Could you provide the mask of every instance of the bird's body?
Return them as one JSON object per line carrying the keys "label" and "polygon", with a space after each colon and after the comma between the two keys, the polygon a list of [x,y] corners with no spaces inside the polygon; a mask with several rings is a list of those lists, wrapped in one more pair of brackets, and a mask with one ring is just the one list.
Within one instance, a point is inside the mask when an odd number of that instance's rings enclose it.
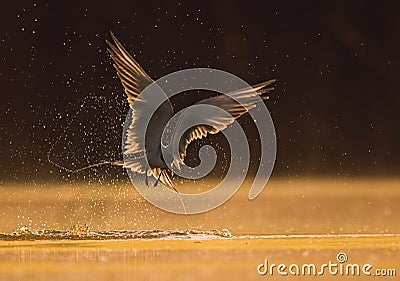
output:
{"label": "bird's body", "polygon": [[[175,155],[171,155],[170,159],[164,159],[161,148],[161,140],[163,131],[168,122],[174,115],[174,109],[169,99],[165,97],[166,101],[161,104],[151,118],[146,127],[145,116],[151,102],[138,97],[143,90],[153,82],[153,81],[133,58],[129,54],[112,33],[114,44],[107,41],[110,48],[108,50],[113,61],[119,77],[124,87],[127,98],[132,110],[132,121],[127,132],[126,140],[124,150],[124,155],[142,155],[138,157],[127,157],[123,164],[127,168],[135,172],[146,174],[146,182],[147,176],[151,175],[156,178],[155,186],[159,181],[168,187],[175,189],[172,180],[173,172],[168,165],[173,166],[179,169],[185,158],[187,146],[194,140],[203,138],[210,134],[215,134],[223,130],[250,109],[256,107],[256,103],[260,100],[258,96],[264,99],[269,98],[265,94],[273,90],[272,84],[276,81],[271,80],[252,86],[252,89],[246,89],[234,91],[230,94],[234,99],[225,95],[221,95],[205,99],[198,102],[196,104],[206,104],[216,106],[228,112],[233,117],[229,118],[218,116],[203,116],[204,124],[200,124],[187,130],[179,140],[179,152]],[[145,135],[145,143],[142,142],[143,135]],[[146,157],[147,161],[143,161],[143,157]]]}

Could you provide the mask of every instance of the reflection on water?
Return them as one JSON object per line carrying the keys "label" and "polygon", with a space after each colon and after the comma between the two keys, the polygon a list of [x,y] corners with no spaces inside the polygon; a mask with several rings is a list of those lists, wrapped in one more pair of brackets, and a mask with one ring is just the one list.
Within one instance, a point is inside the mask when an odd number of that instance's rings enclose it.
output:
{"label": "reflection on water", "polygon": [[[321,264],[336,260],[338,252],[346,253],[351,263],[370,264],[380,268],[397,268],[400,255],[400,180],[378,180],[340,182],[335,180],[283,181],[272,181],[257,200],[249,201],[247,197],[249,186],[245,186],[227,203],[209,213],[191,216],[179,216],[158,210],[137,195],[131,186],[33,186],[0,186],[0,280],[57,280],[61,281],[78,280],[172,280],[290,280],[289,276],[259,276],[256,267],[266,259],[274,263],[314,263]],[[296,276],[295,280],[332,280],[331,276]],[[370,280],[397,280],[392,276],[388,276]],[[366,280],[360,276],[351,280]]]}
{"label": "reflection on water", "polygon": [[[172,234],[168,237],[180,237],[185,239],[162,239],[90,240],[0,241],[0,280],[56,280],[60,281],[79,280],[105,281],[110,280],[161,280],[165,281],[198,280],[291,280],[290,276],[260,276],[257,272],[257,266],[266,259],[275,264],[306,264],[313,263],[320,265],[330,261],[337,262],[337,253],[345,253],[351,263],[371,264],[376,268],[395,268],[399,273],[398,262],[400,255],[400,236],[390,235],[356,235],[352,236],[334,235],[303,236],[299,235],[288,235],[283,237],[245,238],[222,238],[216,235],[214,239],[201,239],[209,235],[186,234],[178,231],[178,234]],[[295,276],[295,280],[349,280],[367,280],[362,276],[306,276]],[[388,276],[377,279],[368,276],[368,280],[397,280],[395,276]]]}

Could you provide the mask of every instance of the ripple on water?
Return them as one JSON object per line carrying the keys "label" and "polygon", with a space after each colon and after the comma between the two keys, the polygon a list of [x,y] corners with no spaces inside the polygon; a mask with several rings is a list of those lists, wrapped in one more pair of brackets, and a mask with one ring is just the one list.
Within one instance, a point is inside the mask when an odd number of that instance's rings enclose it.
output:
{"label": "ripple on water", "polygon": [[227,229],[219,230],[202,231],[196,230],[115,230],[93,231],[86,225],[75,225],[69,230],[65,231],[44,229],[42,230],[31,230],[26,227],[21,227],[10,233],[0,233],[0,240],[7,241],[18,241],[41,240],[123,240],[146,239],[184,240],[205,240],[214,239],[231,238],[232,234]]}

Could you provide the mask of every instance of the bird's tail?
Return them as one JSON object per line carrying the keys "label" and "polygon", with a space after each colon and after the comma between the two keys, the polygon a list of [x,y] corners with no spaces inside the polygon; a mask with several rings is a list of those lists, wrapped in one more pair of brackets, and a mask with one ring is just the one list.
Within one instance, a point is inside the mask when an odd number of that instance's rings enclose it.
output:
{"label": "bird's tail", "polygon": [[123,160],[119,160],[117,161],[109,162],[110,165],[117,166],[124,166],[124,161]]}
{"label": "bird's tail", "polygon": [[64,166],[53,161],[49,158],[48,159],[49,163],[56,167],[67,172],[68,173],[78,173],[89,169],[98,167],[106,165],[118,166],[122,166],[124,165],[123,161],[108,161],[104,160],[94,164],[89,165],[76,169],[72,169]]}

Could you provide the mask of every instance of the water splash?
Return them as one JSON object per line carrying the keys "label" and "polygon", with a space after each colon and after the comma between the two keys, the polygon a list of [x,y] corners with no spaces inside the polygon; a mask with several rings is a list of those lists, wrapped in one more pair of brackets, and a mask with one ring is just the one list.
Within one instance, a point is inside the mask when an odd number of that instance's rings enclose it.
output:
{"label": "water splash", "polygon": [[11,233],[0,233],[0,241],[21,241],[44,240],[125,240],[148,239],[175,240],[205,240],[229,238],[233,237],[231,233],[226,229],[220,230],[201,231],[195,230],[115,230],[93,231],[86,225],[75,225],[69,230],[65,231],[44,229],[42,230],[30,230],[28,227],[24,226],[17,229]]}

